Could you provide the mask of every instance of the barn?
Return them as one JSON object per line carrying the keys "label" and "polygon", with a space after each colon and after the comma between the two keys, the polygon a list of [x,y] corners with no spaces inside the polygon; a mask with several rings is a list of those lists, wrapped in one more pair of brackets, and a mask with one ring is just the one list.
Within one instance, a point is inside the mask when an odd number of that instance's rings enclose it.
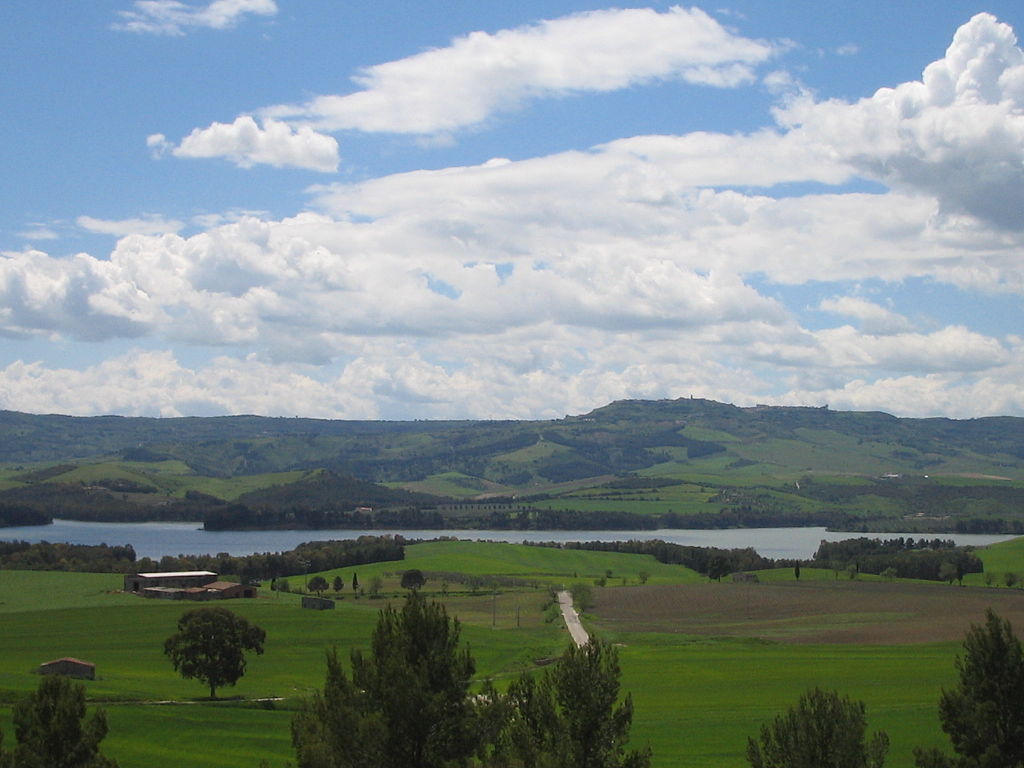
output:
{"label": "barn", "polygon": [[95,680],[95,664],[85,661],[70,657],[65,657],[40,664],[38,674],[49,675],[61,675],[74,678]]}
{"label": "barn", "polygon": [[142,593],[145,589],[153,587],[180,589],[185,589],[204,586],[213,582],[217,581],[217,574],[209,571],[183,571],[181,572],[157,572],[126,574],[124,578],[124,585],[123,590],[127,592]]}

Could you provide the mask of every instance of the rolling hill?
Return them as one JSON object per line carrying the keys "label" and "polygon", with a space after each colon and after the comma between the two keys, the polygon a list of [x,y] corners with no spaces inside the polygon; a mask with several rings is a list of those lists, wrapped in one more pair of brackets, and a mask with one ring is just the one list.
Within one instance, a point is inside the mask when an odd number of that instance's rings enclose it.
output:
{"label": "rolling hill", "polygon": [[826,524],[866,529],[1024,531],[1024,419],[1009,417],[970,419],[905,419],[878,412],[845,412],[805,407],[741,407],[700,399],[620,401],[581,415],[546,421],[387,422],[270,418],[256,416],[175,418],[77,417],[0,412],[0,513],[27,509],[92,519],[195,519],[215,514],[222,523],[243,510],[308,511],[317,520],[344,527],[357,507],[372,509],[392,525],[535,527],[707,527]]}

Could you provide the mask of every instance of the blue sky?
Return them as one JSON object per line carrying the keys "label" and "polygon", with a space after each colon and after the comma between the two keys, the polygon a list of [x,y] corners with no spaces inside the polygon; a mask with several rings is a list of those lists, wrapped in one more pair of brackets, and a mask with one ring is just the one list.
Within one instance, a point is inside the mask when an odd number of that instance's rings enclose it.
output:
{"label": "blue sky", "polygon": [[548,418],[586,411],[615,399],[699,396],[730,402],[818,405],[920,416],[1024,415],[1024,58],[1017,35],[1024,25],[1020,3],[772,2],[623,6],[576,2],[338,2],[334,0],[97,0],[81,3],[11,1],[4,4],[0,200],[0,409],[76,414],[189,415],[249,413],[347,418]]}

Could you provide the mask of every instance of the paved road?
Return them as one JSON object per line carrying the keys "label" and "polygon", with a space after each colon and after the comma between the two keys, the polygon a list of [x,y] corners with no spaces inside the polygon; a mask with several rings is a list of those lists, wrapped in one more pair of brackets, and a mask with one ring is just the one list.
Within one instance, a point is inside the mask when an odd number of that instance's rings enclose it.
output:
{"label": "paved road", "polygon": [[573,640],[577,646],[584,646],[589,640],[588,634],[581,624],[579,617],[573,606],[573,602],[571,594],[567,591],[558,591],[558,599],[562,614],[567,628]]}

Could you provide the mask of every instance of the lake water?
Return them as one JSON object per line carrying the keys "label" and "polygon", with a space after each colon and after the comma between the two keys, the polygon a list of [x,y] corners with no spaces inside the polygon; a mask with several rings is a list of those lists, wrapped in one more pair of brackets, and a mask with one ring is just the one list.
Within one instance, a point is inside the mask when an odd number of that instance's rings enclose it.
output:
{"label": "lake water", "polygon": [[[525,541],[618,541],[659,539],[683,545],[728,548],[752,547],[767,558],[811,558],[822,540],[835,541],[864,536],[875,538],[921,537],[921,534],[894,533],[890,534],[834,532],[821,527],[701,530],[668,529],[649,531],[499,531],[477,530],[400,530],[204,531],[199,523],[158,522],[146,523],[88,523],[57,519],[52,525],[0,528],[0,541],[63,542],[85,544],[132,545],[137,556],[158,559],[165,555],[226,553],[239,556],[260,552],[288,551],[303,542],[334,539],[338,540],[353,539],[363,535],[400,535],[409,539],[433,539],[443,536],[471,540],[485,540],[518,543]],[[1006,535],[960,534],[930,534],[927,538],[953,539],[957,544],[981,546],[1015,538]]]}

